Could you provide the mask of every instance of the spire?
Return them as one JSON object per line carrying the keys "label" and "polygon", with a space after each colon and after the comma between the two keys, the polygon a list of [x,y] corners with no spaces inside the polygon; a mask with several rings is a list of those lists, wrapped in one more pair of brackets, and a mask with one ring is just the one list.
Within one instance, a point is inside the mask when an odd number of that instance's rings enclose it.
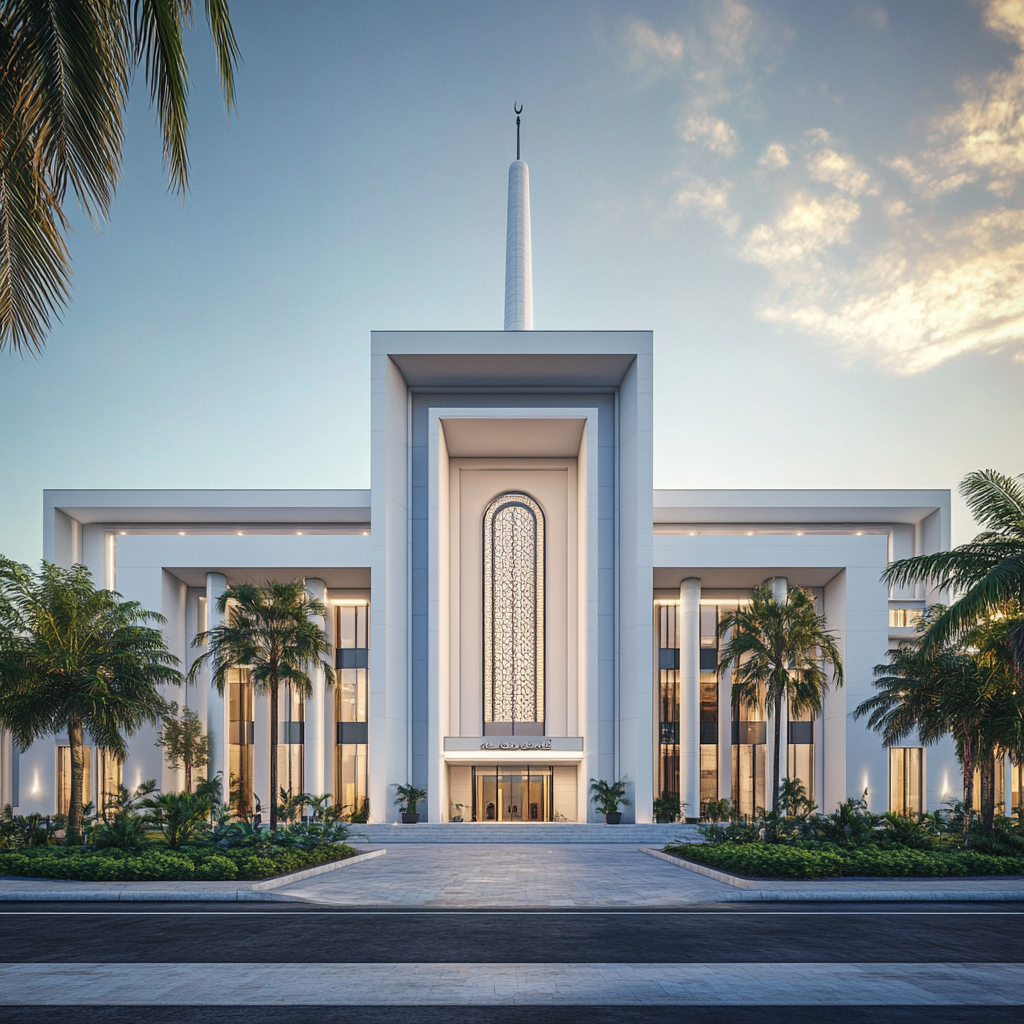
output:
{"label": "spire", "polygon": [[517,122],[517,158],[509,167],[506,250],[505,299],[504,330],[533,330],[532,256],[528,165],[520,159],[520,140],[519,136],[521,105],[516,105]]}

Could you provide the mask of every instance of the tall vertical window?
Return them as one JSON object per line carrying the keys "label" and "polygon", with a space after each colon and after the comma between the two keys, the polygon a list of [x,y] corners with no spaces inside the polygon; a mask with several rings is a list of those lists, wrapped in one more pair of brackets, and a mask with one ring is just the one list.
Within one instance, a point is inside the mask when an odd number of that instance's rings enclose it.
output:
{"label": "tall vertical window", "polygon": [[678,799],[680,791],[679,698],[679,643],[677,630],[678,604],[657,602],[655,606],[655,625],[657,652],[655,697],[658,710],[657,796]]}
{"label": "tall vertical window", "polygon": [[890,747],[889,752],[889,809],[897,814],[906,815],[920,814],[923,809],[923,782],[922,759],[923,747]]}
{"label": "tall vertical window", "polygon": [[279,713],[278,783],[290,798],[305,791],[304,766],[304,719],[305,701],[289,684],[280,690]]}
{"label": "tall vertical window", "polygon": [[106,748],[98,748],[99,760],[98,812],[106,819],[108,805],[117,798],[119,788],[122,782],[122,765]]}
{"label": "tall vertical window", "polygon": [[[485,510],[483,520],[484,581],[484,732],[541,733],[544,719],[544,514],[535,500],[523,492],[509,492],[494,499]],[[499,726],[488,731],[488,725]]]}
{"label": "tall vertical window", "polygon": [[364,600],[352,600],[335,607],[336,684],[335,689],[336,753],[334,801],[349,814],[361,815],[367,812],[368,784],[368,662],[369,650],[368,603]]}
{"label": "tall vertical window", "polygon": [[[70,803],[71,773],[71,746],[57,746],[57,790],[56,813],[65,815],[69,813]],[[82,792],[82,799],[83,805],[88,805],[92,799],[92,748],[84,745],[83,749],[84,761],[84,770]]]}
{"label": "tall vertical window", "polygon": [[700,814],[705,815],[708,804],[718,802],[718,673],[718,608],[716,604],[702,603],[699,608],[700,649],[699,656],[700,720],[699,724],[700,764]]}
{"label": "tall vertical window", "polygon": [[254,692],[247,668],[232,668],[228,675],[229,731],[229,804],[240,814],[251,814],[254,810],[254,752],[255,732],[254,709]]}

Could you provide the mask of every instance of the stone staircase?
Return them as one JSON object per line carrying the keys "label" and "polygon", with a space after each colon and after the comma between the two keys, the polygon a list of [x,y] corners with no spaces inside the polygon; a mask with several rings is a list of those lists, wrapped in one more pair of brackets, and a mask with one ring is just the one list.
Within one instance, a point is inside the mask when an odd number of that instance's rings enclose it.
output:
{"label": "stone staircase", "polygon": [[678,824],[623,824],[612,826],[601,823],[584,824],[566,823],[431,823],[421,822],[414,825],[384,824],[353,825],[353,841],[359,843],[367,842],[377,845],[392,845],[397,843],[444,844],[628,844],[658,848],[674,841],[699,841],[701,837],[696,825]]}

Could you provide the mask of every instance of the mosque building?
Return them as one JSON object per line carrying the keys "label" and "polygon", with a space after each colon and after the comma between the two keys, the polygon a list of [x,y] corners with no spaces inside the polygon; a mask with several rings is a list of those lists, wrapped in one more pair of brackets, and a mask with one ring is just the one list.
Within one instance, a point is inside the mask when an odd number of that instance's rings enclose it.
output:
{"label": "mosque building", "polygon": [[[396,822],[395,786],[411,784],[427,791],[421,819],[431,822],[604,822],[589,798],[589,780],[625,781],[624,822],[651,822],[656,797],[678,797],[691,820],[710,802],[731,800],[743,815],[770,804],[773,729],[762,713],[732,704],[730,673],[718,674],[718,622],[767,580],[781,597],[791,586],[809,588],[843,652],[846,686],[829,689],[820,716],[782,722],[782,775],[798,778],[824,811],[866,791],[871,810],[932,810],[962,791],[953,744],[889,748],[850,712],[873,691],[873,668],[903,639],[933,595],[920,587],[889,589],[880,578],[890,560],[949,548],[949,490],[655,490],[653,447],[681,443],[653,427],[654,341],[651,331],[534,330],[529,170],[518,155],[509,170],[504,331],[374,331],[371,336],[371,486],[369,490],[47,490],[44,494],[44,557],[61,565],[86,564],[99,584],[166,616],[166,642],[186,670],[196,657],[193,636],[218,623],[217,599],[232,583],[298,579],[330,609],[324,625],[336,651],[336,685],[316,676],[310,700],[281,697],[279,783],[292,792],[323,794],[377,822]],[[237,800],[270,799],[268,706],[238,668],[221,696],[207,678],[171,697],[197,710],[213,743],[211,770],[230,780]],[[0,799],[23,813],[64,811],[68,801],[70,761],[66,736],[58,735],[20,751],[6,736],[0,760]],[[123,767],[96,747],[87,750],[87,793],[95,805],[120,781],[130,787],[153,777],[165,790],[182,788],[182,776],[166,766],[152,729],[133,736]],[[657,383],[684,397],[688,382],[660,377]]]}

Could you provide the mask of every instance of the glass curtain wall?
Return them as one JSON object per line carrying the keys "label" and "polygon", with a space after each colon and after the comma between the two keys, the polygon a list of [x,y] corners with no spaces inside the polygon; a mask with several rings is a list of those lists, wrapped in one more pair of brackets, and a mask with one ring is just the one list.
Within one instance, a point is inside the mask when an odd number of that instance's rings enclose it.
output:
{"label": "glass curtain wall", "polygon": [[235,667],[229,670],[227,689],[229,709],[229,804],[237,815],[251,815],[255,809],[254,778],[254,744],[255,740],[254,691],[248,669]]}
{"label": "glass curtain wall", "polygon": [[658,731],[656,793],[662,797],[680,799],[679,674],[678,603],[658,601],[654,607],[656,654],[655,700],[658,711]]}
{"label": "glass curtain wall", "polygon": [[99,763],[98,811],[106,821],[108,805],[117,798],[119,788],[122,782],[122,765],[106,748],[98,748]]}
{"label": "glass curtain wall", "polygon": [[361,816],[367,813],[368,776],[367,771],[368,737],[368,669],[369,607],[367,601],[351,601],[335,606],[336,685],[335,690],[336,752],[335,763],[335,802],[344,808],[346,814]]}
{"label": "glass curtain wall", "polygon": [[700,644],[699,658],[700,678],[700,722],[699,726],[700,762],[700,813],[702,817],[708,817],[708,805],[718,801],[718,715],[718,642],[717,633],[719,609],[717,604],[701,602],[699,610]]}
{"label": "glass curtain wall", "polygon": [[923,811],[923,782],[922,761],[923,747],[890,747],[889,752],[889,809],[897,814],[906,815],[916,815]]}
{"label": "glass curtain wall", "polygon": [[[732,799],[735,812],[742,816],[754,817],[767,805],[767,729],[763,688],[758,705],[752,708],[738,702],[732,702]],[[738,601],[730,604],[719,604],[720,613],[738,610],[746,601]]]}
{"label": "glass curtain wall", "polygon": [[[997,814],[1003,814],[1005,805],[1005,790],[1006,762],[1004,757],[996,757],[994,768],[994,782],[995,808]],[[980,768],[976,768],[974,776],[974,787],[973,791],[974,811],[981,812],[981,775]]]}
{"label": "glass curtain wall", "polygon": [[[70,806],[71,770],[71,746],[57,746],[57,761],[56,814],[68,815]],[[84,769],[82,793],[83,804],[87,805],[92,802],[92,748],[84,745],[83,749],[84,759]]]}
{"label": "glass curtain wall", "polygon": [[814,724],[812,712],[802,712],[794,715],[791,711],[788,729],[788,774],[783,776],[800,781],[804,787],[808,800],[814,800]]}
{"label": "glass curtain wall", "polygon": [[305,791],[304,766],[304,719],[305,701],[289,684],[281,688],[279,704],[279,720],[278,779],[279,787],[289,799]]}

